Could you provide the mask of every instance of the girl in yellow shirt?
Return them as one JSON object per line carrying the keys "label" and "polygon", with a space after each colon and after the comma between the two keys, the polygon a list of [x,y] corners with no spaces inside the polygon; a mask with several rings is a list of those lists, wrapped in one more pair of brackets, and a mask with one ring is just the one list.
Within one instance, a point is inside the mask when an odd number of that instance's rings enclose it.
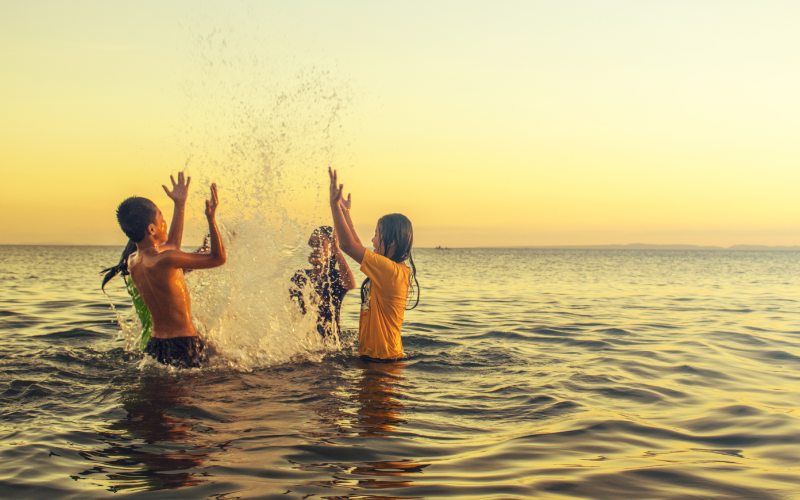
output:
{"label": "girl in yellow shirt", "polygon": [[343,185],[338,184],[337,172],[329,169],[330,181],[330,201],[334,225],[341,250],[361,265],[360,269],[367,277],[361,289],[362,303],[359,322],[359,356],[380,360],[397,360],[404,356],[401,338],[401,328],[412,282],[414,282],[415,308],[419,301],[419,287],[416,277],[416,270],[411,253],[413,242],[413,228],[408,218],[400,214],[388,214],[379,219],[373,239],[374,252],[365,248],[359,240],[350,217],[351,198],[343,199]]}

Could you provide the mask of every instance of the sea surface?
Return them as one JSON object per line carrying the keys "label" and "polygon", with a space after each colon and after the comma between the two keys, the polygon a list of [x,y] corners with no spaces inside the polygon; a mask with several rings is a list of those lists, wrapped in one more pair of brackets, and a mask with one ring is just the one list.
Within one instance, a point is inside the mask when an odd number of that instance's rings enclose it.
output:
{"label": "sea surface", "polygon": [[126,350],[110,301],[120,310],[129,311],[130,302],[119,282],[100,293],[98,271],[117,261],[121,248],[0,246],[0,490],[1,498],[179,498],[370,499],[687,499],[800,499],[800,252],[477,249],[415,250],[422,296],[418,309],[407,312],[402,334],[408,360],[390,364],[366,364],[356,357],[358,293],[347,297],[342,318],[348,341],[339,352],[295,357],[294,361],[247,371],[207,369],[172,372],[144,367],[139,353]]}

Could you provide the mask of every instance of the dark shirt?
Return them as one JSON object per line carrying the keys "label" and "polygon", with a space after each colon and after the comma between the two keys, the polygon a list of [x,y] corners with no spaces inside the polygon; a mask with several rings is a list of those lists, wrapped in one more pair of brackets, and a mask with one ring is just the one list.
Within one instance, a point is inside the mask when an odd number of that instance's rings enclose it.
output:
{"label": "dark shirt", "polygon": [[[340,340],[340,310],[343,299],[348,290],[343,285],[341,276],[338,270],[332,269],[327,275],[321,274],[318,280],[313,283],[314,294],[307,294],[317,309],[318,316],[317,325],[317,330],[322,337],[334,337]],[[290,296],[296,299],[303,314],[307,314],[308,310],[303,293],[304,289],[312,284],[311,270],[298,270],[291,279],[293,285],[290,289]]]}

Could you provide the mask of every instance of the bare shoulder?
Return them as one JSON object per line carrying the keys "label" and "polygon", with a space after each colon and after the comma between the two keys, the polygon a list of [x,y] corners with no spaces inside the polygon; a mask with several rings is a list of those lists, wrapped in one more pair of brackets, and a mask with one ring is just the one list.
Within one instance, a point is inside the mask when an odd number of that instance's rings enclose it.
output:
{"label": "bare shoulder", "polygon": [[154,265],[160,265],[171,266],[175,264],[179,260],[183,257],[190,255],[180,250],[172,249],[167,249],[161,251],[154,257],[153,262]]}
{"label": "bare shoulder", "polygon": [[175,244],[169,243],[163,243],[165,244],[159,246],[158,248],[160,253],[163,253],[170,250],[176,250],[180,251],[180,250]]}
{"label": "bare shoulder", "polygon": [[138,250],[131,253],[128,257],[127,262],[128,268],[133,268],[137,266],[141,261],[141,254]]}

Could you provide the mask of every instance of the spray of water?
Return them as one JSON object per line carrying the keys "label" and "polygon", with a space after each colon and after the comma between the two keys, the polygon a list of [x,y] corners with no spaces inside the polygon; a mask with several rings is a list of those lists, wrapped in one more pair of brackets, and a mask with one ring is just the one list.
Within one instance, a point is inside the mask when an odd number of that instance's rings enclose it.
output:
{"label": "spray of water", "polygon": [[[198,332],[210,348],[212,366],[246,370],[286,362],[299,357],[317,359],[333,349],[342,348],[338,341],[323,341],[317,332],[315,310],[304,316],[289,295],[290,279],[296,270],[309,267],[307,239],[316,226],[330,223],[325,196],[328,165],[340,168],[349,158],[342,131],[343,114],[349,99],[349,82],[335,76],[335,72],[284,60],[265,58],[251,41],[245,42],[233,31],[214,30],[208,34],[196,35],[183,90],[187,101],[185,116],[186,171],[193,177],[189,212],[194,220],[187,220],[187,236],[203,234],[207,228],[202,205],[211,182],[218,183],[221,205],[216,215],[227,251],[228,262],[220,268],[190,272],[185,278],[191,291],[193,315]],[[131,320],[126,320],[123,329],[136,330]],[[314,294],[308,286],[304,294]]]}
{"label": "spray of water", "polygon": [[[216,31],[196,38],[196,78],[186,87],[188,137],[187,168],[202,187],[217,181],[223,201],[219,216],[229,261],[221,268],[191,273],[186,278],[192,292],[194,318],[199,331],[213,348],[212,363],[244,370],[279,363],[298,357],[318,357],[328,350],[339,348],[333,340],[326,344],[317,333],[315,309],[304,315],[289,296],[290,279],[296,270],[309,267],[307,239],[314,228],[330,219],[324,195],[327,167],[347,158],[342,146],[342,115],[348,101],[348,84],[330,71],[262,57],[257,44],[245,43],[235,32]],[[201,224],[205,223],[199,202],[195,211]],[[310,286],[302,293],[313,294]]]}

